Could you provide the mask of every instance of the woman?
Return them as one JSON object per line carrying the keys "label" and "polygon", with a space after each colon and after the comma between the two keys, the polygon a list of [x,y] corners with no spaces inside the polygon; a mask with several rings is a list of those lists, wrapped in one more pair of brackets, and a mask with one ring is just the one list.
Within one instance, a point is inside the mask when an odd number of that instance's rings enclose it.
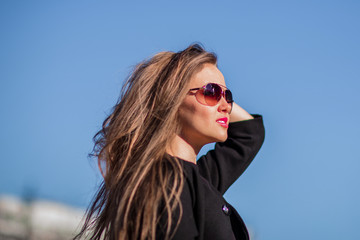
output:
{"label": "woman", "polygon": [[[218,58],[212,53],[207,52],[200,46],[195,44],[178,53],[162,52],[137,65],[124,86],[120,98],[109,117],[104,121],[102,130],[95,135],[94,155],[98,158],[104,181],[88,211],[86,220],[81,232],[75,239],[85,236],[92,239],[249,239],[245,225],[233,207],[225,201],[222,196],[228,188],[245,170],[261,147],[264,136],[264,131],[261,117],[257,115],[252,116],[232,101],[232,93],[226,88],[224,78],[216,66]],[[212,142],[219,142],[215,148],[196,162],[196,157],[202,146]]]}

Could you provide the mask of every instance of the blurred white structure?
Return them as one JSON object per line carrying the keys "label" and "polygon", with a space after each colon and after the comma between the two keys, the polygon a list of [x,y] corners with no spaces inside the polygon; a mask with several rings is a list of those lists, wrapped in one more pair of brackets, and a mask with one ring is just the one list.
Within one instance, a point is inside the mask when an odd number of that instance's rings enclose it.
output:
{"label": "blurred white structure", "polygon": [[81,225],[84,212],[84,210],[75,208],[54,202],[44,201],[32,201],[26,203],[15,197],[2,195],[0,198],[0,240],[8,240],[12,239],[25,240],[54,240],[71,239],[78,231]]}
{"label": "blurred white structure", "polygon": [[[32,201],[26,203],[15,197],[0,195],[0,240],[68,240],[78,233],[83,222],[84,210],[75,208],[62,204],[46,201]],[[248,226],[249,233],[252,240],[256,240],[258,238],[252,228]]]}

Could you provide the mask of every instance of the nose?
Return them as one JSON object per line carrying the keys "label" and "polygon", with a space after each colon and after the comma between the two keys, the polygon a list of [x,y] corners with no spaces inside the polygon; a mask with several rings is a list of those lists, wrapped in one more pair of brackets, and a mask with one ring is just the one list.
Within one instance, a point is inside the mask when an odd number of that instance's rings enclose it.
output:
{"label": "nose", "polygon": [[230,114],[232,106],[233,105],[229,103],[225,100],[224,96],[222,96],[218,104],[218,111],[221,112],[229,113]]}

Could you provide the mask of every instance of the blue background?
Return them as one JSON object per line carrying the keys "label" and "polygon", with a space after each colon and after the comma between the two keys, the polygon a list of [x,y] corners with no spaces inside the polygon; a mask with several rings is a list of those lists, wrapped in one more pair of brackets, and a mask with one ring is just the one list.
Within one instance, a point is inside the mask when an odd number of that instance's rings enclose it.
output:
{"label": "blue background", "polygon": [[207,50],[216,52],[219,57],[219,68],[223,72],[228,86],[234,93],[236,102],[252,113],[263,114],[266,130],[266,140],[254,162],[226,194],[226,199],[235,206],[254,235],[254,239],[266,240],[311,239],[360,239],[360,187],[359,137],[360,133],[359,93],[360,61],[360,2],[353,0],[331,1],[308,0],[300,1],[229,1],[133,1],[129,3],[112,1],[0,1],[0,81],[0,127],[0,194],[29,195],[39,199],[47,199],[86,208],[101,178],[94,160],[86,158],[92,147],[92,138],[116,101],[123,80],[136,63],[160,51],[167,50],[178,51],[197,41],[202,43]]}

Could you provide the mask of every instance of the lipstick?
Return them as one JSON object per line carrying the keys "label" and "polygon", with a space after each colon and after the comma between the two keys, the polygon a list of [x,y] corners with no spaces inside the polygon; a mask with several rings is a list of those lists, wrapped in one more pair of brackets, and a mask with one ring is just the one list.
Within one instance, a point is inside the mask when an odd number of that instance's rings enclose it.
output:
{"label": "lipstick", "polygon": [[220,118],[215,121],[220,124],[222,127],[228,128],[228,126],[227,121],[228,123],[228,118],[227,117],[221,118]]}

